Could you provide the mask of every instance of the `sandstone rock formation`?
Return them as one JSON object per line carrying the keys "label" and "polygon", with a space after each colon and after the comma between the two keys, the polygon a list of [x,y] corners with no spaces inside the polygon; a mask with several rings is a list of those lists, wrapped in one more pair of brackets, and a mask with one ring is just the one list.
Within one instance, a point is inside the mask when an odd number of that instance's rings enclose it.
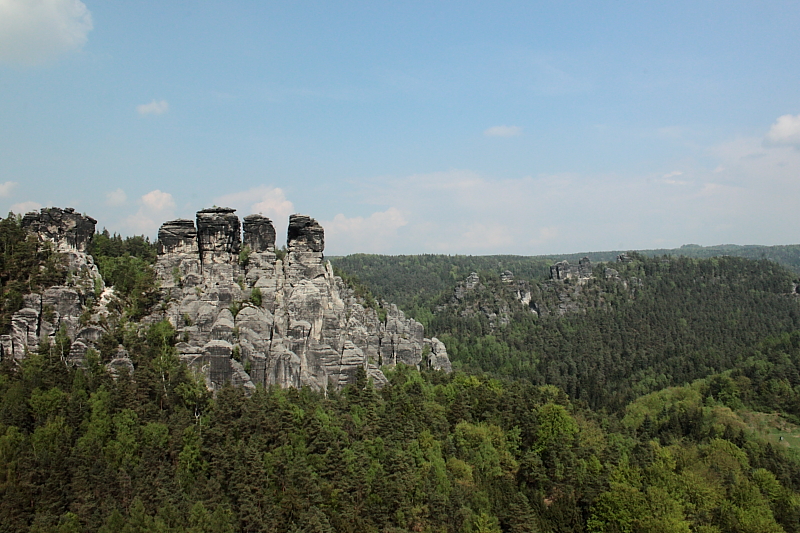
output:
{"label": "sandstone rock formation", "polygon": [[56,245],[56,251],[86,253],[94,235],[95,227],[97,221],[92,218],[76,213],[73,208],[62,209],[58,208],[42,208],[39,213],[35,211],[25,214],[22,220],[22,226],[38,236],[41,240],[51,242]]}
{"label": "sandstone rock formation", "polygon": [[93,218],[76,213],[72,208],[44,208],[37,212],[27,213],[22,220],[22,226],[38,236],[41,241],[50,243],[56,251],[64,254],[69,273],[65,286],[52,286],[41,293],[25,295],[23,308],[13,315],[10,334],[0,336],[0,358],[10,357],[21,359],[30,351],[37,349],[41,341],[52,343],[60,329],[74,341],[68,353],[59,354],[68,365],[82,360],[89,346],[98,340],[102,332],[82,319],[87,301],[104,293],[104,286],[98,270],[91,256],[87,254],[94,235],[96,222]]}
{"label": "sandstone rock formation", "polygon": [[[282,260],[277,258],[273,222],[260,215],[246,216],[242,225],[232,208],[215,207],[197,212],[196,221],[181,219],[163,223],[158,234],[158,257],[155,268],[163,300],[157,311],[143,321],[145,325],[167,318],[179,333],[177,348],[181,359],[205,376],[207,386],[214,391],[228,382],[252,391],[257,384],[287,387],[338,388],[355,381],[359,368],[379,387],[387,382],[379,366],[401,363],[451,371],[450,362],[443,344],[436,339],[424,339],[422,324],[406,318],[394,305],[384,304],[385,320],[379,319],[376,309],[364,307],[323,258],[324,230],[314,219],[303,215],[290,216],[286,253]],[[69,258],[70,283],[26,296],[24,308],[13,316],[11,334],[0,337],[0,357],[22,357],[45,341],[51,344],[61,328],[73,341],[68,353],[61,354],[65,364],[84,364],[87,351],[95,346],[103,334],[102,319],[105,304],[113,298],[113,289],[105,289],[89,251],[96,221],[67,209],[48,208],[25,216],[23,224]],[[133,364],[122,346],[106,367],[113,376],[133,371]]]}
{"label": "sandstone rock formation", "polygon": [[274,227],[270,219],[258,214],[253,214],[245,217],[243,226],[244,234],[244,246],[248,248],[251,252],[259,253],[268,252],[274,252],[276,236]]}
{"label": "sandstone rock formation", "polygon": [[181,341],[177,346],[182,359],[205,375],[208,387],[215,390],[228,381],[251,390],[257,384],[290,387],[310,386],[315,389],[340,388],[355,381],[359,367],[379,386],[387,382],[379,366],[402,363],[450,371],[450,363],[443,345],[437,339],[424,339],[422,324],[406,318],[396,307],[386,305],[386,321],[379,320],[376,310],[364,307],[324,260],[324,230],[314,219],[303,215],[292,215],[289,221],[286,256],[279,260],[275,252],[275,231],[270,219],[257,215],[248,215],[243,222],[244,238],[240,240],[240,224],[232,208],[212,208],[198,212],[195,226],[188,220],[166,222],[159,231],[159,253],[156,269],[167,305],[150,320],[166,318],[176,327]]}

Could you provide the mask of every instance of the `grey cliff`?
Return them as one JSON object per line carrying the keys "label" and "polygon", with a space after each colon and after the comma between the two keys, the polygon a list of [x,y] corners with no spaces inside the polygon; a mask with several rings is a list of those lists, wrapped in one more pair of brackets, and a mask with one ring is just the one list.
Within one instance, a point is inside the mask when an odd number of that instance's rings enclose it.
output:
{"label": "grey cliff", "polygon": [[204,375],[209,388],[216,389],[228,382],[250,389],[259,384],[292,387],[308,386],[314,389],[340,388],[354,382],[359,368],[379,387],[387,382],[379,366],[401,363],[450,371],[450,363],[443,345],[437,339],[425,339],[422,325],[406,317],[396,306],[386,306],[386,320],[382,322],[374,309],[364,307],[324,260],[324,230],[314,219],[304,215],[292,215],[289,220],[286,255],[278,260],[275,250],[275,231],[270,219],[251,214],[244,219],[244,240],[240,240],[238,219],[231,208],[214,208],[198,211],[196,229],[184,220],[166,222],[159,232],[159,256],[155,266],[167,305],[150,320],[168,319],[177,330],[181,341],[177,345],[181,358]]}

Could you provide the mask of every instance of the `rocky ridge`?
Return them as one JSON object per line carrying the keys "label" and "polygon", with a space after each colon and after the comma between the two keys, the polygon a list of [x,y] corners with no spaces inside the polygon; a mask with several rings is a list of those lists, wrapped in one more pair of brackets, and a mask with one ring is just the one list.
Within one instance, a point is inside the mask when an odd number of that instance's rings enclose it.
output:
{"label": "rocky ridge", "polygon": [[[215,207],[198,211],[196,220],[180,219],[164,223],[158,233],[158,258],[154,266],[161,291],[161,305],[141,322],[145,325],[166,319],[174,326],[180,339],[176,347],[180,358],[204,376],[207,386],[214,391],[229,382],[251,391],[257,384],[286,387],[339,388],[354,382],[361,367],[378,387],[387,382],[379,367],[400,363],[450,371],[450,362],[444,345],[435,338],[425,339],[422,324],[408,318],[394,305],[385,304],[385,319],[380,320],[376,310],[362,305],[324,258],[324,230],[313,218],[302,215],[290,216],[286,254],[275,250],[275,231],[271,220],[258,214],[245,217],[242,225],[234,209]],[[45,340],[52,345],[59,328],[74,340],[65,364],[84,364],[86,349],[94,347],[104,333],[102,315],[107,312],[103,304],[113,297],[113,288],[106,289],[88,251],[97,221],[68,209],[49,208],[26,215],[24,225],[68,256],[72,275],[66,287],[52,287],[41,293],[26,296],[24,309],[14,315],[11,334],[0,338],[0,357],[11,355],[19,360]],[[113,374],[134,367],[121,345],[107,368]]]}

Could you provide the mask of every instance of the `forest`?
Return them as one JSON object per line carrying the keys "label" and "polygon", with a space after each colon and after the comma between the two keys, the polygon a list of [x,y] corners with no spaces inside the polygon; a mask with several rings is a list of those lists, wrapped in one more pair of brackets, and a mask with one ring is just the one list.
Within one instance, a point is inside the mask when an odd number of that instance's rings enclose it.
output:
{"label": "forest", "polygon": [[[122,319],[110,326],[84,366],[66,366],[61,348],[70,341],[62,335],[18,363],[5,358],[0,365],[0,531],[203,532],[798,532],[800,528],[800,312],[794,273],[769,259],[660,257],[631,253],[629,262],[595,266],[593,278],[583,283],[546,280],[550,262],[522,257],[360,256],[354,259],[371,268],[355,268],[342,257],[333,262],[364,301],[380,308],[393,301],[445,342],[456,371],[449,374],[403,366],[385,370],[390,383],[378,390],[362,375],[344,390],[258,388],[249,398],[240,388],[226,387],[215,395],[177,358],[175,329],[167,322],[139,323],[146,310],[157,302],[158,289],[151,268],[155,248],[146,240],[98,233],[92,252],[106,283],[120,288]],[[69,275],[55,253],[22,233],[11,216],[1,223],[3,317],[12,314],[18,297]],[[120,343],[131,355],[135,371],[111,377],[104,366]],[[500,275],[508,269],[530,292],[540,311],[521,301]],[[479,274],[481,285],[454,298],[454,291],[473,270]],[[559,313],[566,297],[579,311]]]}

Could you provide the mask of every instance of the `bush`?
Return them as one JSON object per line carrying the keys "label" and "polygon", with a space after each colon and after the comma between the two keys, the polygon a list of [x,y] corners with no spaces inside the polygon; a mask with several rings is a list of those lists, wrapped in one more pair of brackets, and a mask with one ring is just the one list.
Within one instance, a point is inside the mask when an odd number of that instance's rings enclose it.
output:
{"label": "bush", "polygon": [[250,300],[255,306],[260,307],[262,304],[262,294],[260,288],[256,287],[256,288],[252,289],[250,296]]}

